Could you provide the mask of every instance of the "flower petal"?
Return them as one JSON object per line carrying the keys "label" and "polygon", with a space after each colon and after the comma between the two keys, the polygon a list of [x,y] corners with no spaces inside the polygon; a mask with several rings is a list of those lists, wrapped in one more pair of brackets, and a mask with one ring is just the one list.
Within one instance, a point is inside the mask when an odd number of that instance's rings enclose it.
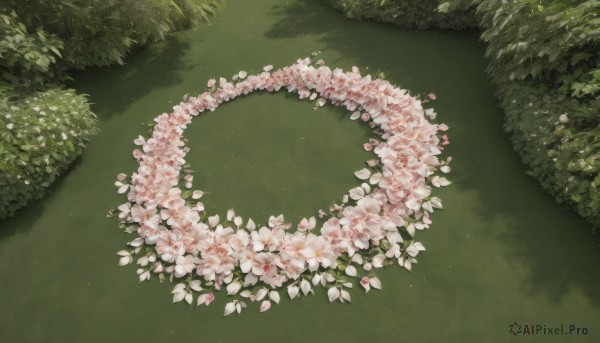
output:
{"label": "flower petal", "polygon": [[266,300],[262,302],[260,306],[260,312],[264,312],[270,309],[271,307],[271,302],[267,300]]}
{"label": "flower petal", "polygon": [[274,302],[278,304],[279,304],[280,298],[280,296],[278,292],[276,291],[270,291],[269,294],[269,298]]}
{"label": "flower petal", "polygon": [[369,178],[371,174],[371,172],[369,169],[365,168],[362,169],[354,173],[354,175],[358,178],[362,180],[365,180]]}
{"label": "flower petal", "polygon": [[327,291],[329,301],[332,302],[338,298],[340,294],[340,292],[338,288],[336,287],[332,287]]}
{"label": "flower petal", "polygon": [[224,311],[224,316],[225,316],[232,314],[236,309],[236,303],[234,302],[230,302],[226,304]]}

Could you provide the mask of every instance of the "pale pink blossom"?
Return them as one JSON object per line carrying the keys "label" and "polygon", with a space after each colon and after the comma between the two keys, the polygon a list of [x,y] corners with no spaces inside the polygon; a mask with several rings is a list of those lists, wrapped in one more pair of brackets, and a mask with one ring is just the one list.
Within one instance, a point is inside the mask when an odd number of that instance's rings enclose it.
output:
{"label": "pale pink blossom", "polygon": [[[140,280],[149,279],[150,272],[171,274],[180,279],[189,275],[211,283],[216,291],[224,286],[231,295],[260,282],[271,288],[281,287],[288,280],[298,280],[287,287],[291,298],[312,292],[312,285],[300,276],[307,272],[314,272],[315,285],[335,282],[336,278],[321,269],[336,268],[341,257],[344,262],[346,276],[357,277],[359,272],[354,265],[347,265],[348,260],[367,271],[390,264],[390,260],[397,259],[399,265],[409,270],[424,247],[419,242],[404,243],[398,229],[404,227],[411,236],[431,225],[430,212],[441,207],[441,200],[430,196],[432,188],[450,185],[450,180],[435,174],[439,170],[449,172],[450,157],[441,162],[439,156],[450,140],[439,132],[449,130],[446,124],[432,124],[427,120],[436,116],[434,109],[424,109],[420,101],[386,81],[362,75],[356,66],[349,72],[324,66],[321,59],[314,64],[307,58],[298,60],[295,64],[272,72],[272,65],[265,66],[259,75],[249,75],[244,71],[238,72],[231,82],[223,78],[208,80],[209,90],[173,107],[173,112],[162,114],[155,118],[154,130],[150,137],[138,137],[134,142],[138,145],[133,154],[140,166],[127,184],[127,175],[120,173],[117,178],[119,192],[126,193],[129,202],[119,206],[119,219],[128,225],[127,232],[137,233],[138,237],[129,243],[132,249],[154,249],[153,257],[142,257],[138,261],[145,266],[153,263],[150,270],[140,270]],[[193,118],[201,113],[215,110],[222,103],[257,90],[276,91],[281,89],[296,93],[299,97],[315,100],[318,107],[330,102],[351,112],[350,119],[367,121],[375,136],[362,146],[365,150],[374,152],[379,158],[367,161],[367,167],[354,174],[364,183],[359,187],[353,187],[342,199],[341,204],[331,204],[329,214],[318,210],[318,218],[330,217],[319,229],[315,217],[300,220],[297,233],[290,233],[291,223],[285,223],[283,215],[269,217],[267,227],[258,227],[250,218],[243,227],[244,220],[232,210],[226,216],[229,227],[222,226],[218,215],[204,217],[204,204],[196,202],[204,193],[195,190],[188,201],[182,198],[181,183],[190,190],[193,178],[185,168],[188,149],[183,133]],[[350,301],[350,296],[343,285],[329,286],[330,300]],[[364,277],[359,282],[365,290],[382,287],[377,277]],[[262,301],[261,312],[279,301],[279,292],[270,291],[268,300]],[[226,304],[226,314],[241,311],[245,304],[237,300]],[[198,295],[198,304],[210,304],[214,298],[212,292]],[[366,252],[386,241],[385,250],[373,257]],[[177,291],[177,300],[191,302],[191,294]],[[560,123],[568,121],[567,114],[559,116]],[[250,299],[260,301],[265,295],[260,299],[250,293]],[[131,255],[127,254],[124,262],[131,262]],[[435,94],[426,95],[431,100],[436,100]]]}

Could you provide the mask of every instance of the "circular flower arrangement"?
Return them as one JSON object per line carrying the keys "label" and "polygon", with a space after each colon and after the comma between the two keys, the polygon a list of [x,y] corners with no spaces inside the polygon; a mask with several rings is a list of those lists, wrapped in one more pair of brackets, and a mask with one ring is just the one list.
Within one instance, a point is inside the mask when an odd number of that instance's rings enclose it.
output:
{"label": "circular flower arrangement", "polygon": [[[424,246],[413,239],[416,231],[428,228],[431,223],[429,215],[436,208],[442,208],[441,199],[431,196],[431,186],[447,186],[450,182],[435,172],[449,172],[450,157],[443,161],[438,158],[448,141],[445,135],[438,137],[439,131],[447,131],[447,125],[430,123],[425,116],[434,119],[436,114],[432,109],[423,110],[422,102],[384,80],[361,75],[357,67],[348,72],[324,66],[322,60],[313,63],[307,58],[273,72],[271,66],[265,66],[260,74],[250,76],[242,70],[231,81],[211,79],[207,85],[209,90],[174,107],[172,113],[157,116],[151,138],[138,137],[134,142],[139,148],[132,153],[140,167],[129,179],[124,173],[117,176],[118,194],[127,193],[128,201],[118,207],[120,225],[129,233],[137,233],[137,237],[128,243],[130,249],[118,251],[120,265],[126,265],[137,259],[139,280],[144,281],[156,273],[161,281],[167,276],[174,283],[173,302],[184,302],[208,305],[215,299],[213,292],[225,288],[228,296],[235,297],[225,305],[225,315],[241,312],[248,302],[260,302],[260,312],[265,311],[280,300],[279,289],[284,288],[291,299],[312,293],[315,286],[326,287],[329,301],[351,301],[352,277],[368,292],[372,288],[381,289],[381,283],[372,270],[396,263],[409,271]],[[352,120],[361,119],[373,128],[374,137],[362,146],[365,150],[374,152],[379,158],[367,161],[368,166],[354,173],[363,184],[352,189],[326,212],[318,210],[324,224],[318,225],[315,217],[302,219],[293,231],[282,215],[270,217],[266,226],[258,225],[249,218],[246,222],[231,209],[224,218],[206,213],[200,199],[204,192],[192,189],[192,176],[184,157],[189,152],[182,133],[194,117],[207,110],[213,111],[222,103],[257,90],[277,91],[283,88],[298,94],[300,98],[314,100],[318,108],[329,102],[348,109]]]}

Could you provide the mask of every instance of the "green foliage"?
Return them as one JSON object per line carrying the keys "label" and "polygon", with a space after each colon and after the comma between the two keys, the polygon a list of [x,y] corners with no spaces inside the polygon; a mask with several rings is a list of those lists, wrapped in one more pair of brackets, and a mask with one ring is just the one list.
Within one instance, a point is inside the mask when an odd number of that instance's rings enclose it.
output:
{"label": "green foliage", "polygon": [[74,90],[64,90],[56,88],[34,94],[21,100],[10,99],[6,93],[0,93],[0,218],[5,218],[32,201],[43,197],[47,188],[83,151],[91,136],[97,132],[95,115],[91,112],[85,96],[75,94]]}
{"label": "green foliage", "polygon": [[166,35],[174,31],[195,26],[215,14],[220,0],[139,0],[133,1],[111,0],[4,0],[0,9],[0,219],[9,216],[31,201],[43,197],[46,189],[83,151],[91,136],[97,131],[95,118],[85,97],[68,90],[53,88],[52,84],[64,82],[66,75],[62,72],[67,69],[81,69],[91,66],[104,66],[120,64],[135,44],[140,45],[164,39]]}
{"label": "green foliage", "polygon": [[600,39],[600,2],[596,0],[580,2],[565,1],[535,2],[528,0],[505,2],[487,0],[480,2],[477,8],[483,30],[481,38],[488,43],[487,56],[492,60],[490,71],[495,80],[501,84],[514,80],[531,80],[558,88],[574,97],[592,97],[600,95],[600,85],[597,70],[600,66],[600,50],[598,46]]}
{"label": "green foliage", "polygon": [[[574,209],[596,227],[600,227],[600,196],[597,188],[600,177],[600,1],[561,0],[547,1],[522,0],[506,1],[480,0],[455,0],[448,2],[448,8],[475,8],[482,32],[481,37],[488,44],[486,54],[490,61],[488,69],[490,75],[498,87],[498,92],[506,113],[506,129],[511,132],[514,146],[530,169],[533,176],[541,181],[542,186],[559,201]],[[569,120],[565,123],[556,122],[561,113]]]}
{"label": "green foliage", "polygon": [[65,0],[61,1],[49,0],[6,0],[7,7],[19,14],[29,29],[35,29],[41,27],[47,32],[57,35],[64,43],[63,61],[69,69],[81,69],[91,66],[106,66],[114,64],[122,64],[125,57],[135,44],[142,45],[159,40],[176,30],[195,26],[216,12],[218,0],[143,0],[133,1],[111,0]]}
{"label": "green foliage", "polygon": [[436,10],[438,4],[437,0],[329,0],[330,4],[334,7],[344,12],[348,17],[359,20],[372,20],[391,23],[404,27],[414,29],[426,29],[433,28],[452,29],[459,30],[476,28],[477,24],[472,9],[458,10],[448,13],[441,13]]}
{"label": "green foliage", "polygon": [[43,85],[46,80],[58,78],[61,74],[56,64],[61,55],[63,45],[61,41],[53,35],[49,35],[43,29],[38,29],[33,33],[29,33],[15,12],[5,13],[0,12],[0,80],[11,84],[15,89],[20,90],[38,88]]}
{"label": "green foliage", "polygon": [[[572,207],[595,227],[600,227],[600,143],[600,101],[596,99],[583,105],[578,99],[573,99],[557,90],[551,90],[529,82],[516,81],[509,84],[505,89],[502,104],[506,114],[505,128],[510,132],[515,150],[520,154],[524,162],[529,166],[531,175],[540,181],[544,189],[555,196],[557,201]],[[561,115],[564,122],[560,121]]]}
{"label": "green foliage", "polygon": [[[559,201],[574,209],[596,227],[600,226],[600,123],[600,0],[512,0],[508,1],[488,0],[439,0],[437,5],[432,1],[406,0],[335,0],[335,5],[353,18],[392,22],[408,27],[425,28],[432,26],[443,28],[463,28],[450,19],[474,12],[476,20],[482,30],[481,38],[488,44],[486,54],[490,61],[488,71],[495,84],[506,115],[505,129],[511,133],[514,147],[530,169],[530,174],[541,181],[542,186]],[[438,14],[433,14],[432,7],[437,7]],[[562,114],[567,121],[563,123],[559,119]],[[411,13],[413,9],[422,13]]]}

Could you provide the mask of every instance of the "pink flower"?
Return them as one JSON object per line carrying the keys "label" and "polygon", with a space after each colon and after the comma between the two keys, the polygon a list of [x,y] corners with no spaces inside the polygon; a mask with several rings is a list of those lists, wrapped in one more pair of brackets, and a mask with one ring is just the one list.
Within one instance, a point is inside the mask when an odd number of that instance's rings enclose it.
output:
{"label": "pink flower", "polygon": [[[339,257],[367,270],[384,267],[396,258],[401,266],[410,269],[418,254],[426,249],[419,243],[412,242],[405,250],[397,227],[406,227],[410,236],[431,225],[430,212],[442,206],[438,198],[430,198],[431,188],[446,185],[451,182],[435,174],[438,170],[449,172],[449,158],[444,162],[439,156],[449,141],[447,135],[438,133],[449,129],[447,125],[429,123],[435,116],[433,109],[423,109],[422,102],[384,80],[361,76],[359,68],[353,67],[351,73],[325,67],[321,59],[314,64],[308,59],[300,59],[296,64],[271,72],[273,65],[264,66],[262,73],[252,76],[241,70],[229,81],[223,78],[208,80],[210,90],[175,106],[172,112],[157,116],[151,137],[137,137],[134,156],[140,165],[128,184],[126,174],[118,174],[118,184],[127,194],[128,202],[119,207],[121,222],[128,223],[127,232],[137,232],[138,236],[128,244],[133,248],[155,249],[139,259],[141,266],[149,265],[152,272],[172,274],[176,278],[195,277],[210,281],[216,291],[225,286],[231,295],[262,281],[261,287],[279,288],[290,279],[297,280],[290,284],[288,291],[293,299],[301,289],[305,295],[312,291],[311,283],[301,277],[307,270],[315,273],[312,283],[317,284],[337,281],[324,268],[335,268]],[[379,158],[367,161],[368,167],[357,173],[362,184],[349,191],[340,202],[331,205],[329,215],[319,209],[318,218],[329,216],[316,236],[316,218],[301,219],[297,232],[290,233],[291,224],[285,223],[283,215],[269,217],[267,227],[257,226],[251,219],[243,226],[243,219],[230,210],[224,225],[217,216],[199,217],[205,206],[196,201],[202,197],[201,191],[192,192],[191,198],[182,199],[181,183],[191,189],[193,178],[186,169],[187,141],[183,134],[193,117],[205,111],[213,111],[222,103],[257,90],[277,91],[281,89],[297,93],[299,97],[314,100],[319,107],[329,102],[353,112],[349,119],[367,121],[375,136],[362,146],[367,151],[373,151]],[[270,300],[263,300],[266,294],[252,294],[246,289],[239,294],[253,301],[262,301],[260,311],[268,310],[272,301],[278,302],[279,292],[269,292]],[[360,279],[360,284],[366,290],[381,287],[379,280],[371,276]],[[198,295],[198,304],[210,304],[214,298],[212,292]],[[375,257],[369,253],[385,239],[388,244]],[[348,266],[344,270],[349,277],[358,276],[356,266]],[[235,311],[240,312],[242,302],[235,301],[227,305]],[[343,288],[346,283],[332,287],[344,300]],[[184,290],[183,297],[189,304],[193,297]],[[561,123],[569,121],[566,113],[558,117]],[[432,93],[426,97],[434,101],[437,97]],[[142,270],[145,279],[150,274]]]}
{"label": "pink flower", "polygon": [[318,217],[320,218],[323,218],[326,214],[322,209],[319,209],[318,213]]}
{"label": "pink flower", "polygon": [[325,268],[334,267],[337,265],[335,253],[332,246],[323,237],[311,235],[309,239],[308,246],[302,252],[304,256],[306,256],[308,268],[311,272],[316,271],[321,264]]}

